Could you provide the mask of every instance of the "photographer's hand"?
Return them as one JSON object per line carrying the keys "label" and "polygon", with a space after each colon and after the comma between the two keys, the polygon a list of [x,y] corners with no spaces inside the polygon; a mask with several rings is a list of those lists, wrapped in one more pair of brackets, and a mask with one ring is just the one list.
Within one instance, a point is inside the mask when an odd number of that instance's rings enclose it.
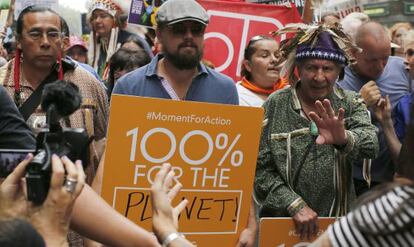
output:
{"label": "photographer's hand", "polygon": [[26,167],[30,162],[33,158],[33,154],[28,154],[25,158],[4,181],[0,186],[0,191],[5,207],[6,214],[10,217],[24,217],[28,216],[28,208],[29,206],[24,194],[25,185],[25,181],[23,180],[26,171]]}
{"label": "photographer's hand", "polygon": [[153,214],[153,224],[152,228],[160,243],[170,242],[169,238],[174,235],[175,235],[168,246],[175,247],[173,246],[188,247],[195,247],[191,243],[184,238],[177,236],[178,226],[178,217],[180,213],[185,207],[188,202],[187,198],[183,200],[176,206],[172,206],[172,202],[181,189],[182,185],[178,182],[173,186],[173,181],[174,173],[170,164],[164,163],[161,169],[157,174],[151,188],[151,198]]}
{"label": "photographer's hand", "polygon": [[[75,201],[83,189],[85,182],[85,174],[81,162],[78,160],[75,164],[66,157],[60,158],[54,154],[52,157],[52,173],[50,186],[47,198],[43,204],[38,206],[32,205],[30,212],[30,218],[32,223],[35,227],[43,236],[48,246],[67,246],[67,242],[66,239],[73,207]],[[65,176],[65,169],[66,171],[66,179]]]}

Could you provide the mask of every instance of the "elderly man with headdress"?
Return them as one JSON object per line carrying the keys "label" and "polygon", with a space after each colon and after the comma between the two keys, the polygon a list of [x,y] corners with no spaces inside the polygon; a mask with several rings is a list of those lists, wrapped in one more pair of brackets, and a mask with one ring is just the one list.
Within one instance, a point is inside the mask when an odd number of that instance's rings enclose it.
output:
{"label": "elderly man with headdress", "polygon": [[126,15],[130,5],[130,1],[124,0],[94,0],[89,11],[89,21],[91,25],[92,31],[90,38],[90,46],[88,52],[89,62],[98,73],[103,80],[107,79],[109,67],[108,68],[110,58],[115,51],[122,46],[125,41],[132,36],[136,36],[136,39],[140,40],[145,51],[152,57],[153,55],[150,47],[144,38],[129,32],[123,29],[125,27],[125,23],[121,20],[123,15]]}
{"label": "elderly man with headdress", "polygon": [[[367,109],[356,93],[337,88],[335,84],[345,64],[352,58],[348,48],[345,52],[339,48],[353,45],[337,27],[318,26],[300,27],[295,37],[282,44],[281,50],[287,61],[288,71],[293,75],[293,68],[297,68],[300,80],[296,81],[292,87],[278,91],[270,96],[264,105],[265,117],[258,158],[255,181],[255,195],[261,205],[260,216],[284,217],[289,216],[293,218],[297,232],[304,238],[316,234],[318,229],[318,216],[339,216],[345,214],[356,197],[352,182],[352,167],[353,161],[365,158],[374,158],[378,151],[378,143],[375,126],[370,123]],[[279,32],[293,30],[289,27]]]}

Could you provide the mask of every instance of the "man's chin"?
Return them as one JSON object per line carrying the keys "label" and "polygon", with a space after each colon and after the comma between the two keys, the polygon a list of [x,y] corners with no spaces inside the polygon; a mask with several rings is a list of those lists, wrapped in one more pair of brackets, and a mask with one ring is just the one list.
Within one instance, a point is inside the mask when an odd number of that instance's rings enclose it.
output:
{"label": "man's chin", "polygon": [[37,61],[35,64],[35,66],[39,69],[51,69],[56,62],[56,60],[50,60],[46,61]]}

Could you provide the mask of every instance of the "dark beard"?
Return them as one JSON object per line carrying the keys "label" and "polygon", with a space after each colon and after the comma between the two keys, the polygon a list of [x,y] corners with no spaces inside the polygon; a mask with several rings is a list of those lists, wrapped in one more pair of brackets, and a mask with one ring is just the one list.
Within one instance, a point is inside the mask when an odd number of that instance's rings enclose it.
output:
{"label": "dark beard", "polygon": [[165,50],[163,52],[165,56],[166,59],[173,64],[173,66],[180,70],[188,70],[196,68],[199,64],[203,55],[202,51],[199,51],[197,48],[197,51],[195,55],[190,55],[184,54],[186,55],[174,54],[169,52]]}

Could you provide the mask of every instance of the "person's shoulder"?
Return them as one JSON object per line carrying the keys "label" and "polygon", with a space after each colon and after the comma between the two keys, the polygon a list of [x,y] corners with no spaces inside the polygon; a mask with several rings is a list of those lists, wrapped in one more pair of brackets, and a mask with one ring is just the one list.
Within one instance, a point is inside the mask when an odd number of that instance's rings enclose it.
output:
{"label": "person's shoulder", "polygon": [[72,82],[82,89],[84,90],[91,91],[97,91],[104,92],[105,90],[103,86],[101,81],[100,81],[96,78],[88,71],[80,66],[76,66],[73,70],[65,73],[64,78],[64,79]]}
{"label": "person's shoulder", "polygon": [[334,91],[335,89],[335,93],[338,97],[342,98],[350,103],[355,103],[361,101],[362,103],[362,99],[359,93],[355,91],[344,88],[343,88],[336,86],[335,85]]}
{"label": "person's shoulder", "polygon": [[12,67],[13,67],[14,59],[13,59],[6,64],[1,67],[0,68],[0,85],[4,85],[8,83],[6,82],[5,82],[7,75],[7,74],[11,73]]}
{"label": "person's shoulder", "polygon": [[235,83],[234,83],[233,79],[228,76],[217,71],[208,67],[205,67],[206,70],[210,80],[210,77],[212,80],[210,81],[215,82],[224,85],[231,85],[234,87],[235,87]]}
{"label": "person's shoulder", "polygon": [[216,71],[213,69],[206,67],[207,76],[206,79],[208,86],[209,87],[213,89],[225,90],[226,94],[228,91],[237,92],[236,86],[234,81],[233,80],[233,79],[226,75]]}
{"label": "person's shoulder", "polygon": [[292,86],[290,86],[276,91],[269,95],[267,101],[274,101],[285,100],[285,98],[292,94]]}
{"label": "person's shoulder", "polygon": [[388,64],[389,63],[393,65],[395,64],[396,65],[404,65],[404,59],[400,57],[394,56],[389,56],[388,60]]}

